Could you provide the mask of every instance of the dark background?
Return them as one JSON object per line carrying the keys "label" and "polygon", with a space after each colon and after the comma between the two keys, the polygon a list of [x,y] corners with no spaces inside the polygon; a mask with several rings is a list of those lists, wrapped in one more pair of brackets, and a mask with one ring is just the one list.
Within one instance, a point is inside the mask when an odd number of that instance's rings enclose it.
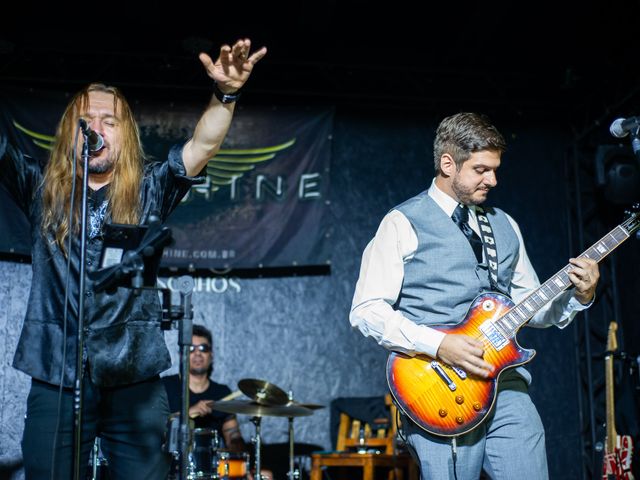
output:
{"label": "dark background", "polygon": [[[4,14],[0,36],[0,85],[73,91],[97,79],[120,86],[132,103],[192,99],[207,102],[211,86],[196,56],[201,49],[214,54],[219,45],[248,35],[256,47],[266,45],[269,51],[246,86],[239,108],[245,105],[336,105],[332,162],[330,219],[334,226],[334,250],[330,275],[257,279],[244,287],[252,299],[225,299],[221,316],[248,339],[257,332],[268,339],[283,327],[301,337],[285,355],[287,362],[270,363],[268,353],[277,343],[256,346],[258,354],[239,371],[230,366],[232,351],[218,355],[224,379],[265,375],[257,365],[261,362],[275,369],[265,377],[282,385],[292,362],[308,366],[307,379],[314,387],[299,386],[307,402],[327,403],[335,396],[377,393],[385,387],[380,375],[383,354],[375,344],[348,330],[347,316],[361,252],[387,210],[426,187],[432,175],[431,146],[435,127],[442,116],[466,109],[488,113],[510,144],[491,203],[506,209],[521,225],[529,255],[542,281],[620,222],[625,206],[606,197],[596,178],[598,146],[619,145],[630,152],[628,139],[616,140],[607,131],[614,118],[640,115],[640,69],[638,65],[638,1],[528,3],[392,2],[377,6],[370,2],[178,3],[161,7],[150,3],[16,6],[16,14]],[[534,380],[530,391],[546,426],[551,478],[596,478],[598,470],[594,441],[602,441],[602,351],[609,320],[620,320],[620,349],[628,355],[617,374],[621,387],[637,398],[637,369],[629,370],[640,350],[636,298],[640,292],[638,243],[634,238],[603,262],[597,305],[565,331],[521,331],[520,344],[539,350],[530,366]],[[625,417],[617,422],[619,432],[637,434],[637,404],[632,400],[616,409]],[[301,429],[302,440],[323,444],[326,433]],[[269,318],[247,326],[236,319]],[[588,422],[591,407],[596,424]]]}
{"label": "dark background", "polygon": [[160,7],[149,2],[63,4],[48,3],[38,6],[16,2],[15,13],[4,12],[0,48],[0,78],[4,81],[56,84],[65,87],[99,79],[146,88],[173,86],[183,91],[210,87],[193,52],[215,49],[222,43],[249,36],[256,46],[267,45],[270,53],[252,79],[247,101],[315,100],[348,105],[368,105],[375,108],[413,108],[450,111],[460,106],[492,106],[514,115],[536,112],[544,117],[552,114],[576,130],[590,126],[594,119],[613,110],[638,88],[637,25],[640,10],[639,1],[577,2],[523,4],[515,2],[412,2],[401,0],[377,6],[370,2],[328,0],[303,2],[244,2],[237,4],[182,2]]}

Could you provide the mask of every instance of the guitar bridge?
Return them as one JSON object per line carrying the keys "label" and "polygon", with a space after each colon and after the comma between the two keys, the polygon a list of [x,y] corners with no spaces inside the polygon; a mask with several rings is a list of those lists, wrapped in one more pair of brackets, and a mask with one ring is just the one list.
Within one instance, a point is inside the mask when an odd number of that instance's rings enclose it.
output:
{"label": "guitar bridge", "polygon": [[451,391],[456,391],[457,387],[455,383],[447,374],[442,367],[438,362],[434,360],[430,364],[432,368],[441,379],[446,383],[448,387]]}

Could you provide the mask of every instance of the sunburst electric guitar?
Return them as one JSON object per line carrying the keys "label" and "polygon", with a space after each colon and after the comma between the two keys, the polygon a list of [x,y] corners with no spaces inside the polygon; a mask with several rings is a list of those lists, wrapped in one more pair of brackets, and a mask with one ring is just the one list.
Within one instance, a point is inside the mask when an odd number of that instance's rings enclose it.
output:
{"label": "sunburst electric guitar", "polygon": [[[467,335],[481,340],[485,347],[484,359],[494,367],[494,373],[488,378],[480,378],[425,355],[409,356],[393,351],[387,359],[386,375],[390,390],[399,408],[420,427],[433,434],[445,436],[456,436],[467,432],[478,426],[488,416],[496,397],[496,387],[500,374],[507,369],[529,362],[535,354],[534,350],[524,349],[517,343],[516,334],[542,307],[571,285],[568,274],[572,267],[568,264],[518,304],[514,304],[508,296],[490,291],[475,298],[462,322],[457,325],[435,326],[437,330],[447,333]],[[626,220],[603,237],[580,256],[600,261],[623,242],[640,227],[639,209],[637,204]]]}
{"label": "sunburst electric guitar", "polygon": [[617,326],[616,322],[611,322],[609,328],[607,340],[607,353],[605,357],[606,413],[606,429],[605,452],[603,462],[602,480],[634,480],[634,476],[631,470],[631,465],[633,450],[633,443],[631,435],[618,435],[615,426],[614,399],[614,353],[617,349],[617,343],[616,334]]}

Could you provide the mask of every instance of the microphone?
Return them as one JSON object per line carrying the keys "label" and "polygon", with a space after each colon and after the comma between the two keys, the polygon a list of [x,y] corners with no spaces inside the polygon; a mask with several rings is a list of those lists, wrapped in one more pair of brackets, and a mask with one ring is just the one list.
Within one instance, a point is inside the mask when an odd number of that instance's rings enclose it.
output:
{"label": "microphone", "polygon": [[92,130],[84,119],[79,119],[79,123],[88,144],[89,152],[94,153],[100,151],[105,145],[104,139],[101,134]]}
{"label": "microphone", "polygon": [[631,132],[635,130],[637,131],[640,130],[640,117],[631,117],[626,119],[624,118],[619,118],[613,121],[610,127],[610,132],[614,137],[618,138],[622,138],[626,136]]}

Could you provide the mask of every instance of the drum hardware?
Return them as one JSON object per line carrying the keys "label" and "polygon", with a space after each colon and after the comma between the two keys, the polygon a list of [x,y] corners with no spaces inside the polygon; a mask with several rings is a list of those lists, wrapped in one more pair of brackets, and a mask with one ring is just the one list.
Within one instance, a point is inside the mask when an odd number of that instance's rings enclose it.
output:
{"label": "drum hardware", "polygon": [[261,469],[261,430],[261,416],[252,416],[251,421],[255,427],[255,437],[251,440],[254,444],[255,464],[255,470],[256,476],[258,480],[262,480]]}
{"label": "drum hardware", "polygon": [[287,476],[290,480],[296,480],[300,477],[300,473],[298,469],[295,469],[294,460],[294,438],[293,417],[288,417],[288,426],[289,448],[289,468]]}
{"label": "drum hardware", "polygon": [[255,457],[255,472],[261,472],[261,417],[266,416],[288,417],[289,457],[289,469],[287,474],[288,480],[296,480],[301,477],[299,470],[295,469],[294,458],[294,430],[293,421],[295,417],[312,415],[314,410],[326,407],[322,405],[309,403],[305,404],[293,401],[293,392],[286,393],[280,388],[275,385],[263,380],[253,379],[243,379],[238,382],[238,388],[253,401],[246,401],[241,400],[233,401],[222,401],[214,402],[212,409],[229,413],[253,415],[251,420],[255,427],[255,436],[252,440],[254,445]]}
{"label": "drum hardware", "polygon": [[[288,427],[289,449],[289,468],[287,476],[290,480],[296,480],[299,478],[300,474],[299,470],[295,469],[294,460],[294,436],[293,417],[289,415],[288,420]],[[288,390],[288,405],[292,405],[294,403],[294,399],[292,390]]]}
{"label": "drum hardware", "polygon": [[[255,435],[253,439],[255,455],[255,472],[261,472],[261,417],[266,416],[274,416],[289,417],[289,438],[290,442],[289,467],[288,478],[292,480],[299,478],[299,472],[294,471],[293,440],[293,418],[299,416],[307,416],[312,414],[314,410],[299,405],[292,401],[292,392],[286,393],[280,388],[275,385],[263,380],[253,379],[243,379],[238,382],[238,388],[253,401],[235,401],[215,402],[212,409],[229,413],[246,414],[252,415],[251,421],[255,426]],[[259,475],[258,480],[262,480]]]}
{"label": "drum hardware", "polygon": [[215,453],[218,449],[219,445],[218,435],[216,429],[200,428],[196,428],[191,430],[191,438],[190,447],[187,455],[188,463],[187,480],[206,479],[215,479],[217,474],[215,458]]}
{"label": "drum hardware", "polygon": [[[294,437],[293,416],[289,416],[288,419],[289,457],[289,469],[287,474],[288,480],[296,480],[300,478],[300,470],[295,468],[294,457],[295,457],[294,446]],[[324,405],[314,404],[309,403],[305,404],[294,401],[293,393],[290,389],[288,393],[288,402],[285,406],[304,408],[308,409],[312,411],[316,409],[324,408]]]}
{"label": "drum hardware", "polygon": [[[216,429],[206,428],[192,428],[190,437],[189,448],[186,456],[188,465],[185,480],[248,480],[250,469],[250,457],[248,453],[242,452],[234,452],[219,448],[220,440]],[[169,476],[169,480],[179,480],[180,476],[179,455],[174,455],[174,462]]]}
{"label": "drum hardware", "polygon": [[100,437],[95,437],[94,443],[89,461],[90,471],[87,472],[87,480],[109,480],[108,465],[107,459],[103,456],[100,444]]}

